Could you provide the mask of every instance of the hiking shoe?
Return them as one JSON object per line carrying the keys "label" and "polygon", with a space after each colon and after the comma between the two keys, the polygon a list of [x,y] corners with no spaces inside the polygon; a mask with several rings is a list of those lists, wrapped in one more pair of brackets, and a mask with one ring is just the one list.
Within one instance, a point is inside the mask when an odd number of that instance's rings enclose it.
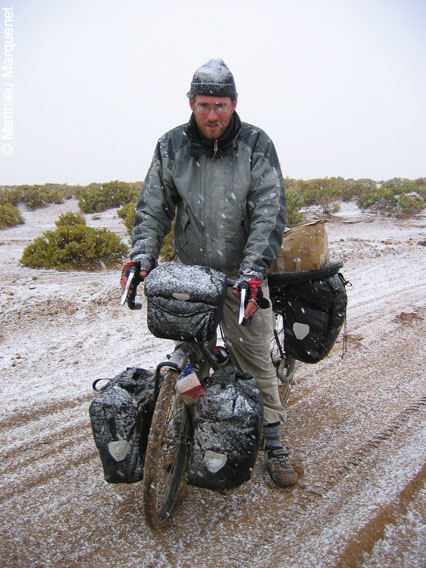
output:
{"label": "hiking shoe", "polygon": [[283,447],[265,450],[264,454],[264,464],[275,484],[281,487],[285,487],[295,485],[298,479],[298,475],[291,466],[289,459],[288,448]]}

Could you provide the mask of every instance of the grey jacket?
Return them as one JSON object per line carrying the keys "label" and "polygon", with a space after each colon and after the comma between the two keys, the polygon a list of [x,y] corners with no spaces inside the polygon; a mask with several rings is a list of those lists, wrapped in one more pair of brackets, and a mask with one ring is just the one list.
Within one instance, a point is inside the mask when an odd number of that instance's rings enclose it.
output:
{"label": "grey jacket", "polygon": [[261,129],[241,121],[235,112],[230,125],[218,141],[209,141],[200,134],[193,116],[188,124],[177,127],[162,136],[157,145],[154,156],[138,201],[132,235],[131,259],[141,261],[142,267],[149,270],[157,260],[163,240],[169,231],[176,210],[174,235],[175,249],[182,263],[207,266],[223,271],[235,279],[238,275],[263,277],[280,249],[285,223],[285,196],[282,176],[278,159],[273,143]]}

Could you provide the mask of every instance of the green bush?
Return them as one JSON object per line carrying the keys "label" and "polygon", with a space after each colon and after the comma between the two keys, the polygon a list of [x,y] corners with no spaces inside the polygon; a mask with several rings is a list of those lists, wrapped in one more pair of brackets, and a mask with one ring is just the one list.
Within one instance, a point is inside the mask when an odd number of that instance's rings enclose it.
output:
{"label": "green bush", "polygon": [[425,207],[425,200],[420,196],[416,194],[404,194],[399,197],[399,207],[400,205],[402,215],[407,216],[412,216],[417,214],[421,212]]}
{"label": "green bush", "polygon": [[41,268],[63,270],[83,269],[88,270],[95,270],[102,266],[114,266],[126,256],[128,251],[126,246],[117,235],[106,229],[96,229],[79,224],[59,226],[55,231],[47,231],[25,248],[20,261],[23,265],[33,268]]}
{"label": "green bush", "polygon": [[412,216],[417,214],[425,208],[426,194],[426,178],[419,178],[415,180],[411,180],[404,178],[393,178],[393,179],[381,182],[377,184],[375,190],[371,190],[365,189],[358,197],[357,202],[360,208],[365,209],[369,208],[376,212],[391,216]]}
{"label": "green bush", "polygon": [[354,200],[364,193],[377,190],[377,183],[373,180],[366,178],[362,178],[357,180],[353,179],[343,180],[340,186],[341,194],[342,201],[349,202]]}
{"label": "green bush", "polygon": [[137,200],[140,192],[140,184],[131,184],[119,181],[113,181],[102,184],[91,184],[79,192],[79,198],[78,203],[81,210],[86,213],[94,213],[121,206]]}
{"label": "green bush", "polygon": [[8,227],[12,227],[24,223],[24,220],[21,215],[17,207],[9,203],[3,204],[5,205],[0,205],[0,230]]}
{"label": "green bush", "polygon": [[60,216],[55,223],[56,227],[75,225],[86,225],[86,221],[84,217],[81,213],[75,213],[70,212],[59,215]]}
{"label": "green bush", "polygon": [[303,224],[305,221],[305,217],[304,213],[300,211],[303,205],[303,199],[301,195],[297,191],[293,190],[286,190],[286,227],[294,227]]}
{"label": "green bush", "polygon": [[63,195],[55,188],[52,188],[48,186],[30,186],[24,185],[16,188],[20,193],[20,200],[24,202],[28,209],[33,210],[44,207],[50,204],[54,203],[58,204],[63,203],[64,199]]}
{"label": "green bush", "polygon": [[312,189],[307,192],[303,194],[304,204],[309,206],[310,205],[320,205],[322,208],[324,214],[330,214],[336,206],[337,203],[341,200],[342,194],[341,190],[336,187],[324,187]]}
{"label": "green bush", "polygon": [[137,202],[133,201],[123,206],[116,211],[119,217],[123,218],[125,226],[127,230],[129,235],[131,235],[134,223],[135,210]]}
{"label": "green bush", "polygon": [[330,178],[318,178],[307,180],[298,180],[290,178],[285,178],[285,185],[287,190],[294,190],[303,196],[305,205],[323,205],[322,200],[326,197],[335,196],[330,204],[326,204],[329,210],[333,208],[336,201],[341,200],[347,202],[352,201],[364,192],[375,191],[377,188],[377,182],[368,178],[354,179],[345,179],[341,177],[332,177]]}
{"label": "green bush", "polygon": [[426,200],[426,178],[417,178],[414,182],[416,186],[414,190],[412,191],[414,191],[418,194],[425,200]]}
{"label": "green bush", "polygon": [[362,209],[372,208],[377,211],[384,212],[389,212],[393,210],[397,207],[398,203],[398,198],[394,195],[392,191],[386,190],[381,189],[371,192],[367,192],[360,195],[357,201],[358,206]]}
{"label": "green bush", "polygon": [[21,200],[21,192],[16,189],[11,189],[2,187],[0,190],[0,205],[4,205],[9,204],[16,206]]}
{"label": "green bush", "polygon": [[419,184],[416,180],[412,180],[404,178],[392,178],[392,179],[385,181],[381,183],[381,189],[386,191],[387,190],[391,191],[394,194],[411,193],[417,191]]}

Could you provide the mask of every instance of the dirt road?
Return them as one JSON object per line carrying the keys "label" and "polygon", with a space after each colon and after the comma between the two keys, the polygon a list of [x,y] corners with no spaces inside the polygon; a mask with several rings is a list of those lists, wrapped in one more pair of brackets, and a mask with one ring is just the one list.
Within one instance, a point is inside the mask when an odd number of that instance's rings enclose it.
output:
{"label": "dirt road", "polygon": [[[150,368],[168,352],[169,343],[149,336],[143,315],[119,307],[118,271],[70,274],[22,268],[17,261],[25,245],[52,225],[64,210],[77,210],[73,200],[42,210],[24,213],[26,225],[0,232],[1,297],[0,362],[0,434],[0,565],[8,568],[75,567],[237,568],[392,567],[423,568],[426,564],[426,356],[426,218],[396,221],[344,211],[327,225],[333,260],[344,259],[344,275],[350,280],[346,355],[342,358],[342,337],[329,357],[317,365],[301,365],[289,402],[285,438],[292,450],[292,457],[301,479],[295,489],[279,490],[270,482],[259,458],[251,480],[228,496],[193,488],[176,512],[171,526],[159,535],[149,532],[141,516],[140,485],[118,486],[105,484],[90,429],[88,406],[92,398],[91,383],[96,378],[113,376],[130,364]],[[112,211],[87,220],[89,225],[110,227],[125,238],[124,228]]]}

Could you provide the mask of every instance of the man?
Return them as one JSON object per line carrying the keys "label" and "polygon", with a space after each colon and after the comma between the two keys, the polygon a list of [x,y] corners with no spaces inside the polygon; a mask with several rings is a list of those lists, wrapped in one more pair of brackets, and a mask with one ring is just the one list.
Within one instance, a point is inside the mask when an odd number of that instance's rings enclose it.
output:
{"label": "man", "polygon": [[[264,398],[264,430],[265,446],[264,463],[275,483],[283,487],[297,483],[297,474],[290,465],[287,448],[281,445],[280,425],[284,420],[284,410],[280,402],[276,374],[269,355],[274,319],[268,300],[269,296],[267,284],[264,280],[270,265],[280,249],[285,221],[285,198],[281,170],[273,143],[261,129],[242,122],[236,112],[237,94],[233,75],[221,59],[212,59],[195,72],[188,95],[192,113],[189,123],[175,128],[162,136],[159,141],[137,205],[132,240],[131,259],[140,263],[142,280],[155,265],[163,240],[168,233],[176,211],[174,242],[178,258],[182,263],[204,265],[224,272],[236,282],[225,300],[223,328],[233,364],[256,377]],[[244,315],[249,325],[242,326],[238,322],[239,299],[243,287],[249,293]],[[124,287],[127,271],[127,264],[122,283]]]}

